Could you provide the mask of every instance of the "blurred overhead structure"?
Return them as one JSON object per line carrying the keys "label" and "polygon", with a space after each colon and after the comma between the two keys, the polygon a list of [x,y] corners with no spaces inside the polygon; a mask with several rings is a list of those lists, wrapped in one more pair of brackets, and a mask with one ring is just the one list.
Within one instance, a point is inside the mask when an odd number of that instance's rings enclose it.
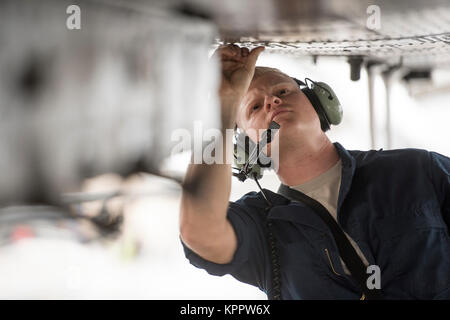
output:
{"label": "blurred overhead structure", "polygon": [[299,55],[328,56],[361,56],[366,59],[381,60],[388,64],[395,64],[403,56],[403,65],[410,67],[439,66],[450,63],[450,2],[443,0],[420,1],[416,0],[381,0],[375,1],[353,0],[248,0],[244,2],[237,0],[220,1],[202,0],[188,0],[182,2],[208,15],[217,23],[220,32],[221,40],[226,40],[247,45],[264,45],[271,51]]}

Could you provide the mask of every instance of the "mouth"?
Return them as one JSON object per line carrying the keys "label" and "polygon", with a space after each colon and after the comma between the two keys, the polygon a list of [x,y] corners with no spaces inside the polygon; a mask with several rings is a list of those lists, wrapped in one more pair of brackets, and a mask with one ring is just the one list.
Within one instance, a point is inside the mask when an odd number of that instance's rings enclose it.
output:
{"label": "mouth", "polygon": [[291,112],[289,110],[285,109],[279,109],[273,112],[275,113],[272,114],[270,122],[272,122],[279,114],[287,112]]}

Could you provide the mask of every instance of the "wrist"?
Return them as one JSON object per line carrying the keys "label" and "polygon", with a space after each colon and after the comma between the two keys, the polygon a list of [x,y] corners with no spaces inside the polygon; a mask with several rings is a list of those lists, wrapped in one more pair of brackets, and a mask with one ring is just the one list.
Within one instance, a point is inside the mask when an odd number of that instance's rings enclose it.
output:
{"label": "wrist", "polygon": [[236,121],[236,112],[222,109],[221,116],[221,120],[222,128],[223,130],[228,129],[234,129]]}
{"label": "wrist", "polygon": [[240,103],[236,100],[229,100],[227,101],[221,100],[221,117],[222,129],[234,129],[235,123],[236,123],[237,113],[238,108]]}

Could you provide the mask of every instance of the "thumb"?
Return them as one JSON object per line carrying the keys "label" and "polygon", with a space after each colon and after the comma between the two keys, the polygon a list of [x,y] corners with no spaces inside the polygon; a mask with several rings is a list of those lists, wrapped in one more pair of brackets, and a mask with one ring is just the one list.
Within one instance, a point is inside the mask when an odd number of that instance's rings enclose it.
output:
{"label": "thumb", "polygon": [[246,64],[246,66],[249,70],[253,70],[256,64],[256,62],[261,52],[264,51],[265,48],[262,46],[255,48],[249,53],[248,58],[245,64]]}

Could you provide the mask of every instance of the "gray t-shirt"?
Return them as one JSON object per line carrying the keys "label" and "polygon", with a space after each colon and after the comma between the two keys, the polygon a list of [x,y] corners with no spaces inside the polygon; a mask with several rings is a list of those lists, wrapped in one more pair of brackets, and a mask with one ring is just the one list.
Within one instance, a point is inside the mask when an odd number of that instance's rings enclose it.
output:
{"label": "gray t-shirt", "polygon": [[[340,159],[334,166],[315,178],[302,184],[290,187],[297,190],[298,190],[319,202],[327,209],[337,222],[337,208],[338,198],[341,181],[342,164]],[[369,264],[357,244],[352,240],[348,234],[344,232],[347,237],[366,266],[370,265]],[[341,259],[344,270],[346,274],[350,274],[349,270]]]}

